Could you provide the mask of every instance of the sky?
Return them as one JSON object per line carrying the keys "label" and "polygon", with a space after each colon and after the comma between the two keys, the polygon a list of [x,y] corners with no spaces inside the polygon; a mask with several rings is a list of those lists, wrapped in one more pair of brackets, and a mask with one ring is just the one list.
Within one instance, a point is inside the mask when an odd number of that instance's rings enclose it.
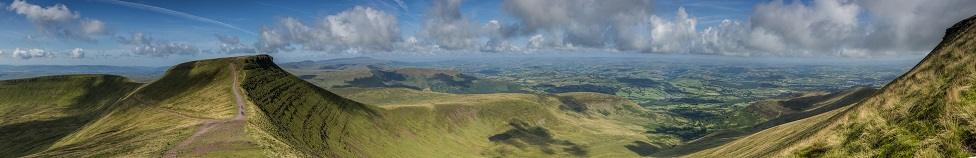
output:
{"label": "sky", "polygon": [[748,0],[738,1],[716,0],[691,1],[673,0],[327,0],[296,0],[274,1],[252,0],[158,0],[85,0],[63,1],[39,0],[0,0],[0,65],[110,65],[163,66],[191,60],[240,55],[265,54],[288,60],[318,60],[341,57],[364,56],[387,57],[440,57],[596,54],[679,54],[748,58],[768,58],[865,59],[919,57],[929,52],[940,40],[945,30],[957,21],[976,15],[976,0]]}

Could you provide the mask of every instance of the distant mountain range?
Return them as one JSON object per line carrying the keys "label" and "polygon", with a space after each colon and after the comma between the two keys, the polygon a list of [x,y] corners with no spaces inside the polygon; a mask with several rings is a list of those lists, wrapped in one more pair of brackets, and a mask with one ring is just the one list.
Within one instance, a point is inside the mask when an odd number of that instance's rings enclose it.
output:
{"label": "distant mountain range", "polygon": [[382,60],[366,57],[358,57],[354,58],[345,58],[317,61],[305,61],[281,64],[283,68],[305,80],[324,88],[346,88],[350,87],[361,88],[405,88],[417,90],[450,93],[462,93],[466,94],[483,93],[521,92],[522,88],[515,84],[498,81],[484,79],[461,73],[455,70],[447,70],[417,67],[409,67],[410,63]]}

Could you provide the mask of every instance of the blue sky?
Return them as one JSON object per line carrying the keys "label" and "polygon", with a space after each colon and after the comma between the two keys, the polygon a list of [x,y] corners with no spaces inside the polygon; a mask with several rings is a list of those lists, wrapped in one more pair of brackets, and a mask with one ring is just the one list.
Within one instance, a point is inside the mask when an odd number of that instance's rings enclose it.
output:
{"label": "blue sky", "polygon": [[[693,54],[744,57],[765,57],[884,58],[922,55],[937,42],[945,28],[956,21],[976,14],[974,1],[960,0],[913,1],[899,2],[871,0],[753,1],[607,0],[403,0],[259,1],[255,0],[211,1],[178,0],[156,1],[147,0],[133,1],[99,0],[57,1],[46,0],[8,1],[0,1],[0,59],[0,65],[47,64],[166,65],[189,60],[250,54],[268,54],[287,59],[322,59],[351,56],[464,56],[470,54],[486,54],[512,56],[523,54],[598,53],[673,54]],[[904,13],[898,11],[907,9],[915,11]],[[920,18],[900,19],[907,16]]]}

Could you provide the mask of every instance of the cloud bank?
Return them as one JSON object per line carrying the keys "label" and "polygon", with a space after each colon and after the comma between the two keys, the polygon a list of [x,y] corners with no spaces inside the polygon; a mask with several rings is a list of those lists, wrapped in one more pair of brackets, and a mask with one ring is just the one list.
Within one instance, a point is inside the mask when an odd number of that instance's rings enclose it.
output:
{"label": "cloud bank", "polygon": [[134,55],[148,56],[153,57],[167,57],[173,55],[182,55],[184,56],[195,55],[201,52],[199,49],[194,46],[185,43],[156,40],[144,33],[140,32],[135,32],[129,37],[117,37],[117,42],[132,46],[131,50]]}
{"label": "cloud bank", "polygon": [[54,57],[54,54],[49,52],[42,49],[34,48],[20,49],[22,48],[17,48],[11,52],[13,58],[23,59],[42,58],[50,58]]}
{"label": "cloud bank", "polygon": [[263,28],[258,43],[254,46],[261,52],[272,53],[284,50],[289,51],[296,45],[306,50],[329,52],[392,51],[395,43],[401,40],[400,30],[395,16],[382,11],[366,7],[355,7],[337,14],[319,18],[314,22],[307,24],[291,17],[283,18],[274,26]]}
{"label": "cloud bank", "polygon": [[71,10],[66,6],[62,4],[56,4],[52,6],[45,7],[29,3],[23,0],[14,0],[6,9],[24,17],[36,26],[39,32],[62,39],[86,41],[90,42],[95,41],[95,36],[106,35],[108,32],[103,21],[86,18],[82,18],[80,14]]}
{"label": "cloud bank", "polygon": [[[433,0],[419,21],[419,27],[404,35],[397,15],[378,9],[359,6],[331,15],[315,17],[309,20],[292,17],[284,17],[262,28],[255,43],[246,43],[236,36],[216,35],[215,47],[202,49],[186,43],[156,40],[140,32],[116,39],[124,46],[131,47],[133,54],[154,57],[166,57],[172,55],[193,55],[203,52],[214,52],[227,54],[256,53],[271,53],[300,50],[304,52],[345,53],[391,52],[400,53],[474,53],[586,52],[594,50],[605,51],[676,54],[696,54],[742,56],[822,56],[867,57],[914,55],[925,53],[938,42],[945,29],[959,20],[976,14],[976,1],[966,0],[919,1],[913,0],[827,0],[795,1],[773,0],[755,5],[745,19],[725,19],[717,25],[701,26],[698,18],[685,8],[680,8],[671,16],[655,15],[653,0],[619,0],[611,2],[596,0],[503,0],[498,11],[506,17],[473,18],[461,11],[464,0]],[[99,36],[112,34],[103,21],[83,17],[63,4],[40,6],[21,0],[15,0],[3,8],[27,19],[43,34],[68,40],[93,41]],[[248,31],[217,21],[148,5],[112,0],[103,0],[109,3],[148,10],[214,24],[248,33]],[[47,57],[53,54],[42,49],[18,49],[8,52],[12,57],[24,59]],[[85,49],[77,48],[62,54],[71,57],[83,58]],[[408,10],[402,1],[394,1],[401,10]]]}

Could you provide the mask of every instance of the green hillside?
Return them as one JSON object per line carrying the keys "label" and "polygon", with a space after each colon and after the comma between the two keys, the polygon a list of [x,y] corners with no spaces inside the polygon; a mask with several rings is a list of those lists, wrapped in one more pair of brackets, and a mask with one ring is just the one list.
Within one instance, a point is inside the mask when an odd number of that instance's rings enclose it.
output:
{"label": "green hillside", "polygon": [[679,143],[680,139],[670,135],[646,133],[648,129],[665,124],[684,123],[688,121],[664,112],[649,111],[623,98],[598,93],[569,93],[553,95],[510,93],[484,94],[453,94],[393,88],[339,88],[341,96],[307,82],[283,70],[273,63],[270,56],[261,55],[196,61],[180,64],[171,68],[159,80],[146,84],[133,83],[122,77],[89,75],[48,77],[20,80],[2,81],[3,111],[3,134],[18,135],[4,138],[16,143],[2,150],[6,156],[49,157],[291,157],[637,157]]}
{"label": "green hillside", "polygon": [[883,88],[875,95],[859,103],[801,120],[774,127],[718,147],[689,155],[687,157],[715,157],[719,156],[750,157],[784,157],[788,156],[805,157],[964,157],[976,155],[976,120],[973,116],[976,111],[976,89],[970,87],[976,84],[976,40],[976,17],[971,17],[949,28],[943,40],[933,51],[911,70]]}
{"label": "green hillside", "polygon": [[[608,157],[638,157],[638,153],[627,147],[637,142],[649,142],[641,125],[635,122],[648,122],[645,117],[618,117],[631,119],[612,119],[604,115],[599,116],[566,109],[561,96],[544,96],[511,93],[462,95],[419,91],[406,89],[374,88],[341,89],[348,97],[368,104],[361,104],[316,87],[278,68],[265,57],[258,57],[245,66],[246,74],[261,74],[257,76],[249,76],[244,81],[244,88],[260,110],[258,116],[266,118],[254,121],[261,133],[269,133],[270,137],[261,139],[271,144],[278,141],[282,144],[266,148],[274,148],[272,155],[339,157],[491,157],[587,156]],[[597,105],[593,106],[620,106],[620,108],[599,108],[624,110],[637,105],[626,101],[621,101],[616,105]],[[634,109],[626,114],[644,115],[648,113]],[[624,116],[624,112],[613,112]]]}
{"label": "green hillside", "polygon": [[148,157],[171,156],[200,153],[195,151],[196,147],[219,144],[217,149],[206,149],[206,151],[218,151],[226,146],[233,146],[246,149],[247,143],[232,140],[244,140],[242,131],[231,139],[195,141],[185,144],[194,135],[206,135],[217,132],[226,132],[220,129],[202,130],[214,124],[212,120],[231,118],[235,113],[232,91],[234,70],[231,64],[235,60],[219,59],[185,63],[172,67],[163,77],[136,90],[118,102],[104,115],[62,139],[46,150],[30,155],[38,157],[91,157],[114,156]]}
{"label": "green hillside", "polygon": [[45,149],[63,137],[78,129],[105,111],[128,92],[141,85],[119,76],[101,75],[72,75],[68,76],[54,76],[25,79],[0,81],[0,148],[0,156],[5,157],[17,157]]}
{"label": "green hillside", "polygon": [[760,122],[749,127],[738,129],[731,129],[714,132],[702,137],[663,151],[655,153],[653,156],[660,157],[671,157],[678,156],[695,152],[722,145],[729,142],[754,133],[783,124],[829,112],[840,108],[844,108],[871,96],[876,92],[876,89],[863,87],[856,87],[847,90],[826,94],[815,94],[803,96],[787,100],[772,100],[760,101],[743,108],[741,112],[745,115],[754,115]]}
{"label": "green hillside", "polygon": [[439,69],[410,67],[402,68],[396,68],[388,65],[397,62],[379,60],[368,58],[349,58],[347,59],[337,59],[314,62],[309,61],[290,63],[281,66],[286,70],[315,85],[329,89],[354,87],[361,88],[405,88],[426,91],[449,93],[459,93],[472,94],[518,92],[522,91],[521,87],[512,83],[479,78],[453,70],[443,70]]}

